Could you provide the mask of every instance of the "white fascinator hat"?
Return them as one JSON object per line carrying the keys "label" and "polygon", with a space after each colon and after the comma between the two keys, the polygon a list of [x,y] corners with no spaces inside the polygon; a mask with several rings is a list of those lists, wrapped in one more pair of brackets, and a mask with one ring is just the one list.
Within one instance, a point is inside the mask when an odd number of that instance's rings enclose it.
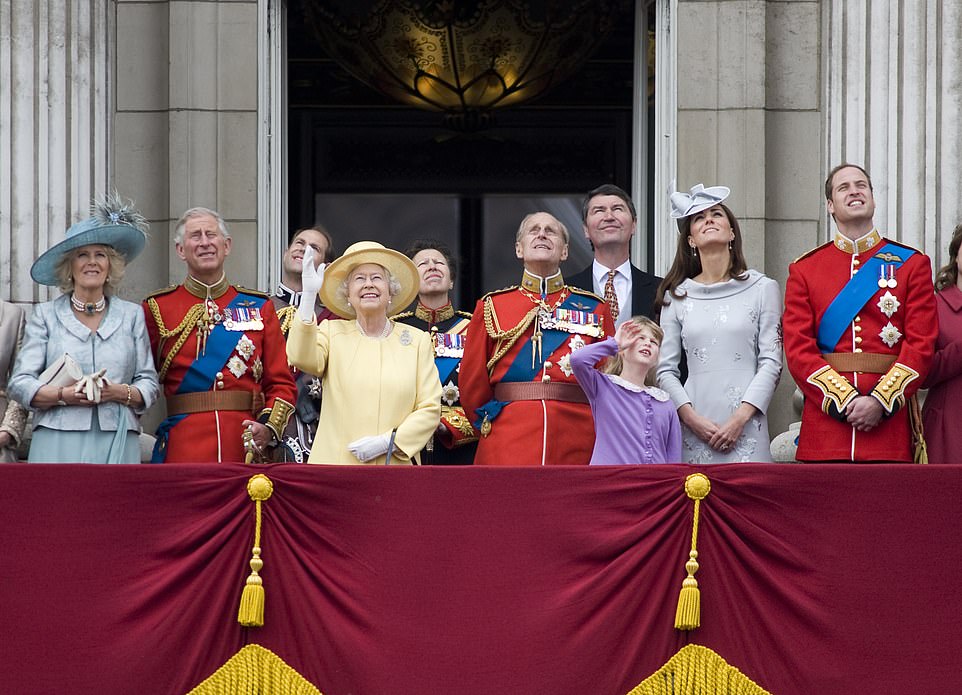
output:
{"label": "white fascinator hat", "polygon": [[694,186],[686,193],[677,191],[670,194],[671,218],[678,219],[690,216],[724,201],[730,195],[730,188],[723,186],[706,187],[700,183]]}

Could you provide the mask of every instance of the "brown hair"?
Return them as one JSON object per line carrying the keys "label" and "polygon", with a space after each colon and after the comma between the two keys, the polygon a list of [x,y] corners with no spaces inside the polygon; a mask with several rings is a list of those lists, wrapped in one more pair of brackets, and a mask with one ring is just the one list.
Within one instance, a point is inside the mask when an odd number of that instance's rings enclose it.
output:
{"label": "brown hair", "polygon": [[415,255],[421,251],[426,250],[434,250],[440,253],[444,257],[447,264],[452,283],[456,278],[458,267],[457,261],[451,249],[445,244],[435,239],[428,238],[414,240],[405,250],[404,254],[413,261]]}
{"label": "brown hair", "polygon": [[327,247],[325,255],[321,262],[326,263],[331,263],[335,258],[333,237],[324,226],[317,224],[313,226],[300,228],[290,235],[288,241],[288,249],[300,233],[307,231],[313,231],[317,232],[323,236],[327,243]]}
{"label": "brown hair", "polygon": [[842,163],[832,168],[825,181],[824,189],[826,200],[831,200],[832,194],[832,181],[835,175],[841,170],[847,168],[854,168],[862,172],[865,176],[868,182],[870,190],[874,192],[874,190],[871,178],[867,171],[861,166],[849,163]]}
{"label": "brown hair", "polygon": [[949,257],[948,263],[937,271],[935,285],[935,289],[939,291],[958,283],[958,256],[962,242],[962,223],[955,227],[952,238],[948,247]]}
{"label": "brown hair", "polygon": [[[660,314],[661,307],[669,305],[670,301],[665,295],[669,293],[672,298],[681,299],[686,295],[677,291],[678,286],[687,279],[695,277],[702,272],[701,259],[700,254],[692,254],[692,248],[688,242],[693,214],[678,220],[679,232],[675,256],[670,269],[658,288],[656,302],[656,311]],[[747,263],[742,248],[742,237],[737,219],[731,210],[725,204],[717,203],[726,214],[734,236],[731,244],[729,270],[730,277],[740,280],[746,280]]]}
{"label": "brown hair", "polygon": [[[650,332],[660,345],[662,343],[664,335],[663,329],[653,320],[642,315],[632,317],[629,321]],[[608,358],[601,370],[604,374],[620,375],[623,371],[624,365],[623,359],[620,352]],[[655,373],[657,364],[653,364],[645,379],[645,384],[651,386],[655,385]]]}

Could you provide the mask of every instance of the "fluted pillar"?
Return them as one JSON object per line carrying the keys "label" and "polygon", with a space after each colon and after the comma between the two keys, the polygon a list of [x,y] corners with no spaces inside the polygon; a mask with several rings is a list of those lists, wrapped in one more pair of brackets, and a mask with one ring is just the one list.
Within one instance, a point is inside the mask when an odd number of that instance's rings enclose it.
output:
{"label": "fluted pillar", "polygon": [[107,36],[108,0],[5,0],[0,3],[0,294],[22,304],[47,299],[47,292],[33,285],[28,271],[37,254],[62,238],[68,225],[87,214],[91,196],[104,190],[107,179],[109,90]]}
{"label": "fluted pillar", "polygon": [[962,6],[955,0],[922,0],[910,3],[898,0],[835,0],[824,4],[824,34],[827,45],[824,82],[827,102],[825,154],[828,166],[843,161],[863,163],[872,176],[879,208],[875,220],[882,231],[908,244],[924,249],[939,264],[943,263],[952,229],[962,221],[962,200],[959,195],[959,180],[962,169],[962,47]]}

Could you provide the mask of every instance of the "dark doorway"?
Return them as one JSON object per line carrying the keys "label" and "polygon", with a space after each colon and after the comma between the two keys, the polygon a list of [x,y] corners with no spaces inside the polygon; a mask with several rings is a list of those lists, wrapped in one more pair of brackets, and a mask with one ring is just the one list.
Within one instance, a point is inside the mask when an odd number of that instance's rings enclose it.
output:
{"label": "dark doorway", "polygon": [[[496,112],[495,125],[469,135],[445,129],[440,115],[395,103],[352,77],[331,59],[303,21],[305,0],[288,0],[288,77],[289,215],[291,229],[321,222],[334,236],[338,253],[356,240],[373,239],[400,250],[418,237],[437,237],[453,248],[462,261],[455,300],[467,310],[483,292],[517,283],[521,268],[514,255],[514,235],[523,214],[543,209],[553,213],[570,228],[572,243],[564,270],[570,275],[590,262],[591,254],[581,230],[580,209],[583,193],[607,181],[630,190],[635,20],[634,1],[621,1],[613,28],[601,46],[575,75],[536,102]],[[654,25],[653,10],[647,24]]]}

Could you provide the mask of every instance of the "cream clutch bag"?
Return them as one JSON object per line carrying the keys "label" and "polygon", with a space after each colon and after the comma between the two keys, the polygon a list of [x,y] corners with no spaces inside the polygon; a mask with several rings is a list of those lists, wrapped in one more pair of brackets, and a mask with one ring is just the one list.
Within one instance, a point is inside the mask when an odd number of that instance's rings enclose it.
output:
{"label": "cream clutch bag", "polygon": [[83,371],[79,364],[68,354],[66,352],[39,375],[39,380],[45,385],[50,385],[56,387],[64,387],[72,385],[83,376]]}

